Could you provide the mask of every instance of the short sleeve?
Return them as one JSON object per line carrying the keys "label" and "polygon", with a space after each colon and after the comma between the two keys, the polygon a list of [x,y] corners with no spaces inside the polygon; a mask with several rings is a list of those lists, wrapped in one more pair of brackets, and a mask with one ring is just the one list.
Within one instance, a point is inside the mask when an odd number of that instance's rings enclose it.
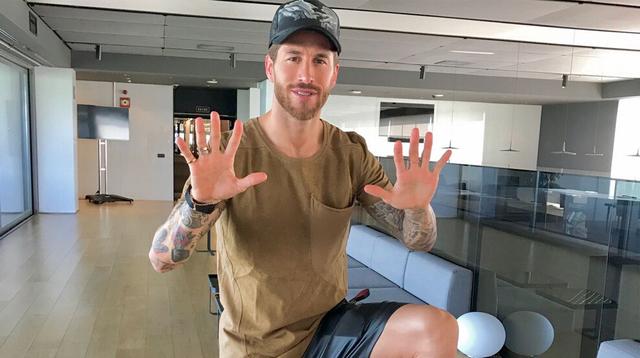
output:
{"label": "short sleeve", "polygon": [[392,185],[381,164],[376,158],[368,149],[365,141],[363,137],[353,132],[348,133],[354,141],[359,144],[359,146],[362,152],[361,155],[360,174],[358,178],[358,182],[356,188],[356,199],[364,206],[372,205],[380,200],[379,198],[368,194],[363,190],[366,185],[376,185],[386,189],[391,189]]}

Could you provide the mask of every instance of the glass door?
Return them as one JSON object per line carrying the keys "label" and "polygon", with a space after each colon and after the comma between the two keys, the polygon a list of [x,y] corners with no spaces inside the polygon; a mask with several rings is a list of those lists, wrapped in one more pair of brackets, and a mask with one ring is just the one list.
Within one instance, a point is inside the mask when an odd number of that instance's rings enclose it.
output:
{"label": "glass door", "polygon": [[0,57],[0,237],[16,225],[33,214],[30,139],[29,114],[28,70]]}

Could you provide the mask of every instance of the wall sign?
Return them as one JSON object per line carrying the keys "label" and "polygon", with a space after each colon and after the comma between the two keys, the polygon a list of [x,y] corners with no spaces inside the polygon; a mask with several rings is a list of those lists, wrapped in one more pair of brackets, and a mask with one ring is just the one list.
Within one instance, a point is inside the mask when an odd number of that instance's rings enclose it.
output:
{"label": "wall sign", "polygon": [[196,112],[197,113],[210,113],[211,109],[209,106],[197,105],[195,106]]}

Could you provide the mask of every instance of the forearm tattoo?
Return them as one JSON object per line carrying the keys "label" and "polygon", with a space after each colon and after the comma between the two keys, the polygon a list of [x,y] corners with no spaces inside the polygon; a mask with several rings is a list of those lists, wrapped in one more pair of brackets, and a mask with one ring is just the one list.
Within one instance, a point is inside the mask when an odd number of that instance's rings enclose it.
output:
{"label": "forearm tattoo", "polygon": [[395,237],[403,242],[408,248],[418,251],[430,251],[434,246],[437,236],[437,231],[435,215],[430,206],[426,209],[397,209],[379,200],[377,203],[365,207],[368,213],[387,228]]}
{"label": "forearm tattoo", "polygon": [[166,222],[156,231],[149,255],[152,264],[157,271],[164,272],[168,271],[174,268],[179,264],[185,262],[192,254],[200,238],[204,237],[221,214],[224,209],[224,205],[217,208],[213,213],[209,214],[202,213],[191,209],[184,200],[180,200],[175,206]]}
{"label": "forearm tattoo", "polygon": [[375,219],[381,224],[395,237],[400,240],[402,239],[403,223],[405,214],[404,210],[397,209],[381,201],[379,201],[372,205],[365,206],[365,210]]}
{"label": "forearm tattoo", "polygon": [[405,217],[403,223],[403,241],[407,247],[417,251],[430,251],[435,244],[437,237],[437,228],[435,214],[429,205],[426,209],[405,209]]}

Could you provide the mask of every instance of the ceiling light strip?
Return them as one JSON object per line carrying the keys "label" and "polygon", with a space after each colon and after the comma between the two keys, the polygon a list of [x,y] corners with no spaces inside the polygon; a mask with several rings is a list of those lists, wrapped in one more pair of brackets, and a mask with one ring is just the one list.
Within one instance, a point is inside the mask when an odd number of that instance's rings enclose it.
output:
{"label": "ceiling light strip", "polygon": [[[534,25],[500,23],[481,20],[456,19],[425,15],[398,14],[369,11],[337,9],[342,27],[352,29],[458,37],[493,40],[527,42],[544,44],[612,49],[620,49],[640,51],[640,34],[597,30],[574,29]],[[266,22],[270,22],[278,4],[268,4],[205,0],[175,1],[139,0],[135,1],[125,0],[113,0],[106,2],[102,0],[39,0],[31,3],[41,4],[128,11],[232,19]]]}

